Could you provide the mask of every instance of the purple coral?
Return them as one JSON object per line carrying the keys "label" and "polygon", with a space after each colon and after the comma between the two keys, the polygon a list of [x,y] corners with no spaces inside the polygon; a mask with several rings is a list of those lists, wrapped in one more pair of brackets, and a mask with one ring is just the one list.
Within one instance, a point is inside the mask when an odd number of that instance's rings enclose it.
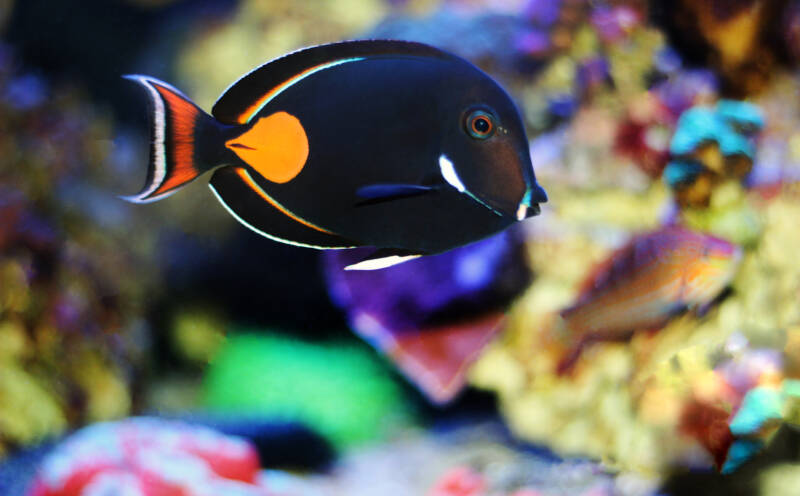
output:
{"label": "purple coral", "polygon": [[529,285],[531,275],[525,261],[525,252],[521,233],[507,231],[499,235],[438,255],[424,257],[385,269],[374,271],[343,271],[345,267],[369,255],[369,249],[327,252],[325,260],[329,291],[334,302],[344,309],[354,330],[382,352],[390,356],[412,381],[437,402],[447,402],[461,389],[466,366],[497,331],[507,305]]}

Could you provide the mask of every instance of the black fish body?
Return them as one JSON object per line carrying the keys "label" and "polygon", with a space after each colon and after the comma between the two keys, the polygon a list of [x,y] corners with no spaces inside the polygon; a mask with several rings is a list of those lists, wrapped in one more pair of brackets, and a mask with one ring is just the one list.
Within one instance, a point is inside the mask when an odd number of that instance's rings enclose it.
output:
{"label": "black fish body", "polygon": [[301,50],[264,65],[239,80],[214,104],[213,117],[207,116],[172,87],[150,78],[134,77],[149,89],[155,108],[152,161],[147,186],[133,201],[150,201],[167,195],[207,170],[216,169],[209,184],[221,203],[242,223],[261,234],[280,241],[319,248],[338,248],[367,245],[382,249],[380,254],[400,258],[437,253],[489,236],[538,211],[538,204],[547,198],[534,179],[523,124],[510,98],[491,78],[463,59],[419,43],[359,40]]}

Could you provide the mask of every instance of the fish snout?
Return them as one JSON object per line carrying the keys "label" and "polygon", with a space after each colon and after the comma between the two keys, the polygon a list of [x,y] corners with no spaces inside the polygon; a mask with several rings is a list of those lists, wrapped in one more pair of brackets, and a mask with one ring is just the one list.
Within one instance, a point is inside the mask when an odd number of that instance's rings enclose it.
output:
{"label": "fish snout", "polygon": [[548,202],[548,197],[546,191],[538,183],[534,183],[532,187],[530,187],[526,193],[526,198],[527,198],[534,203],[544,203]]}
{"label": "fish snout", "polygon": [[540,203],[546,203],[548,199],[546,192],[538,183],[534,183],[531,187],[528,188],[520,203],[516,213],[516,218],[520,221],[540,214],[541,212]]}

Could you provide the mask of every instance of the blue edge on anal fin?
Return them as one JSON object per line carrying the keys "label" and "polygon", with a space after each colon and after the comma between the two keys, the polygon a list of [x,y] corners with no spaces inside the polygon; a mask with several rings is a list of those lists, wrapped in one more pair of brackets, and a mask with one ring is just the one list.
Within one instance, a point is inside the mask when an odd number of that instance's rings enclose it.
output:
{"label": "blue edge on anal fin", "polygon": [[215,171],[209,184],[212,191],[225,208],[241,223],[258,234],[279,242],[305,247],[320,249],[338,249],[355,247],[359,244],[344,238],[313,229],[296,221],[268,203],[237,174],[236,167],[228,166]]}

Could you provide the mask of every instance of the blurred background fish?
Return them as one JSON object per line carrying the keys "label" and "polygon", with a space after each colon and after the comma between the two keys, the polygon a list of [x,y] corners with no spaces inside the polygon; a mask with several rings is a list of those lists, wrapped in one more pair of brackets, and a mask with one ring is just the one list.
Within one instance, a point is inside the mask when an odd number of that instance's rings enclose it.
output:
{"label": "blurred background fish", "polygon": [[556,337],[569,343],[564,357],[558,365],[559,372],[566,372],[576,363],[585,347],[595,341],[629,339],[634,331],[657,331],[673,318],[688,310],[703,313],[717,296],[731,283],[742,256],[741,249],[728,241],[675,226],[636,236],[598,265],[582,284],[576,302],[560,312],[559,328],[553,331]]}

